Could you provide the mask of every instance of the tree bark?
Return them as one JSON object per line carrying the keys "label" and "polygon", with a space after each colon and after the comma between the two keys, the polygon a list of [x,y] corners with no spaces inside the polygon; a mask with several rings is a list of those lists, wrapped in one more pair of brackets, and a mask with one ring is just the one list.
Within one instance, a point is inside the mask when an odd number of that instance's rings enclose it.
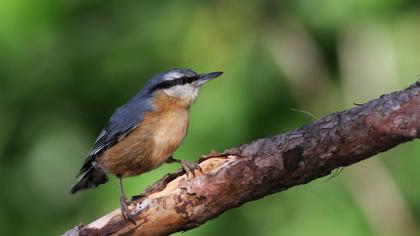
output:
{"label": "tree bark", "polygon": [[261,139],[229,149],[222,153],[215,152],[201,158],[200,163],[203,173],[196,171],[196,176],[187,176],[182,170],[165,176],[134,199],[134,203],[130,210],[137,225],[123,219],[118,209],[87,225],[79,225],[68,231],[64,235],[167,235],[175,232],[188,230],[197,227],[227,210],[276,192],[284,191],[290,187],[306,183],[329,174],[336,168],[347,166],[392,148],[397,145],[420,137],[420,83],[419,81],[404,90],[392,93],[345,111],[330,114],[311,124],[298,129],[271,137]]}

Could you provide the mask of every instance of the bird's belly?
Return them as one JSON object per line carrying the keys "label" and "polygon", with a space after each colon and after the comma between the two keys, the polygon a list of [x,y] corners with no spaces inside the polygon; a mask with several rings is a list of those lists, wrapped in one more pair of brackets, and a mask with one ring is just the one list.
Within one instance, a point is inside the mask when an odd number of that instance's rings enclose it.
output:
{"label": "bird's belly", "polygon": [[153,114],[144,117],[142,124],[114,146],[106,151],[100,159],[100,165],[105,171],[116,175],[127,176],[131,176],[138,175],[156,168],[166,162],[168,159],[184,139],[188,125],[188,112],[176,112],[176,114],[171,113],[159,114],[159,119],[154,119]]}
{"label": "bird's belly", "polygon": [[188,117],[177,115],[179,116],[170,116],[165,120],[160,120],[158,127],[154,133],[153,138],[154,147],[152,157],[153,155],[154,164],[157,166],[167,161],[167,160],[182,142],[185,136],[187,130],[188,124]]}

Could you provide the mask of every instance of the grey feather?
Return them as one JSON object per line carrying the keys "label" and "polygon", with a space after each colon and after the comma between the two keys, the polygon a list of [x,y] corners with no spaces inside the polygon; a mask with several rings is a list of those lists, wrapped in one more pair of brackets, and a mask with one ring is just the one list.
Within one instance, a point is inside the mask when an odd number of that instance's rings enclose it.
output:
{"label": "grey feather", "polygon": [[121,140],[126,136],[132,131],[139,126],[143,119],[144,113],[153,110],[152,102],[153,96],[139,96],[143,94],[140,93],[139,95],[133,98],[127,103],[118,108],[111,117],[110,119],[97,138],[85,162],[80,171],[80,175],[91,166],[91,162],[104,151],[111,147]]}
{"label": "grey feather", "polygon": [[97,138],[82,167],[79,173],[79,177],[87,171],[88,171],[96,157],[100,155],[100,154],[114,145],[121,140],[141,124],[145,112],[153,110],[153,90],[158,84],[178,77],[198,75],[190,69],[173,69],[156,75],[150,80],[146,84],[142,90],[138,94],[116,110]]}

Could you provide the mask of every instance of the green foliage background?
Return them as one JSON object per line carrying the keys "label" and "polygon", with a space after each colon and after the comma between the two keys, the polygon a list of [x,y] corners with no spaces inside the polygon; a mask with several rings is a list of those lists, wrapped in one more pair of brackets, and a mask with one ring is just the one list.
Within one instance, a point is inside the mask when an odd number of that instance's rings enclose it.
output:
{"label": "green foliage background", "polygon": [[[331,112],[351,107],[353,102],[361,103],[385,93],[405,87],[414,82],[420,71],[420,2],[412,0],[377,0],[211,1],[182,1],[14,0],[0,0],[0,185],[0,226],[2,235],[59,235],[80,222],[87,223],[118,207],[118,192],[115,178],[100,188],[69,196],[68,191],[93,141],[116,107],[131,98],[153,74],[175,67],[188,67],[200,72],[221,70],[226,73],[220,78],[205,85],[192,111],[188,136],[175,156],[191,160],[214,149],[220,151],[244,142],[296,128],[314,121],[310,116],[290,109],[302,109],[320,117]],[[324,179],[255,201],[228,212],[198,228],[182,235],[367,235],[420,235],[420,189],[417,185],[420,174],[420,144],[416,141],[398,147],[375,158],[347,168],[337,177],[328,180]],[[155,171],[124,181],[128,194],[134,195],[168,172],[180,167],[173,164],[163,166]]]}

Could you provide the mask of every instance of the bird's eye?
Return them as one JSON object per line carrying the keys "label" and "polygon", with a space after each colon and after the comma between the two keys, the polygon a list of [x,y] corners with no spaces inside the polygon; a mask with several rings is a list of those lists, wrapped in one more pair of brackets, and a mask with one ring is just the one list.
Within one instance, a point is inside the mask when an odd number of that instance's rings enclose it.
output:
{"label": "bird's eye", "polygon": [[183,85],[185,82],[185,78],[180,78],[177,82],[178,85]]}

